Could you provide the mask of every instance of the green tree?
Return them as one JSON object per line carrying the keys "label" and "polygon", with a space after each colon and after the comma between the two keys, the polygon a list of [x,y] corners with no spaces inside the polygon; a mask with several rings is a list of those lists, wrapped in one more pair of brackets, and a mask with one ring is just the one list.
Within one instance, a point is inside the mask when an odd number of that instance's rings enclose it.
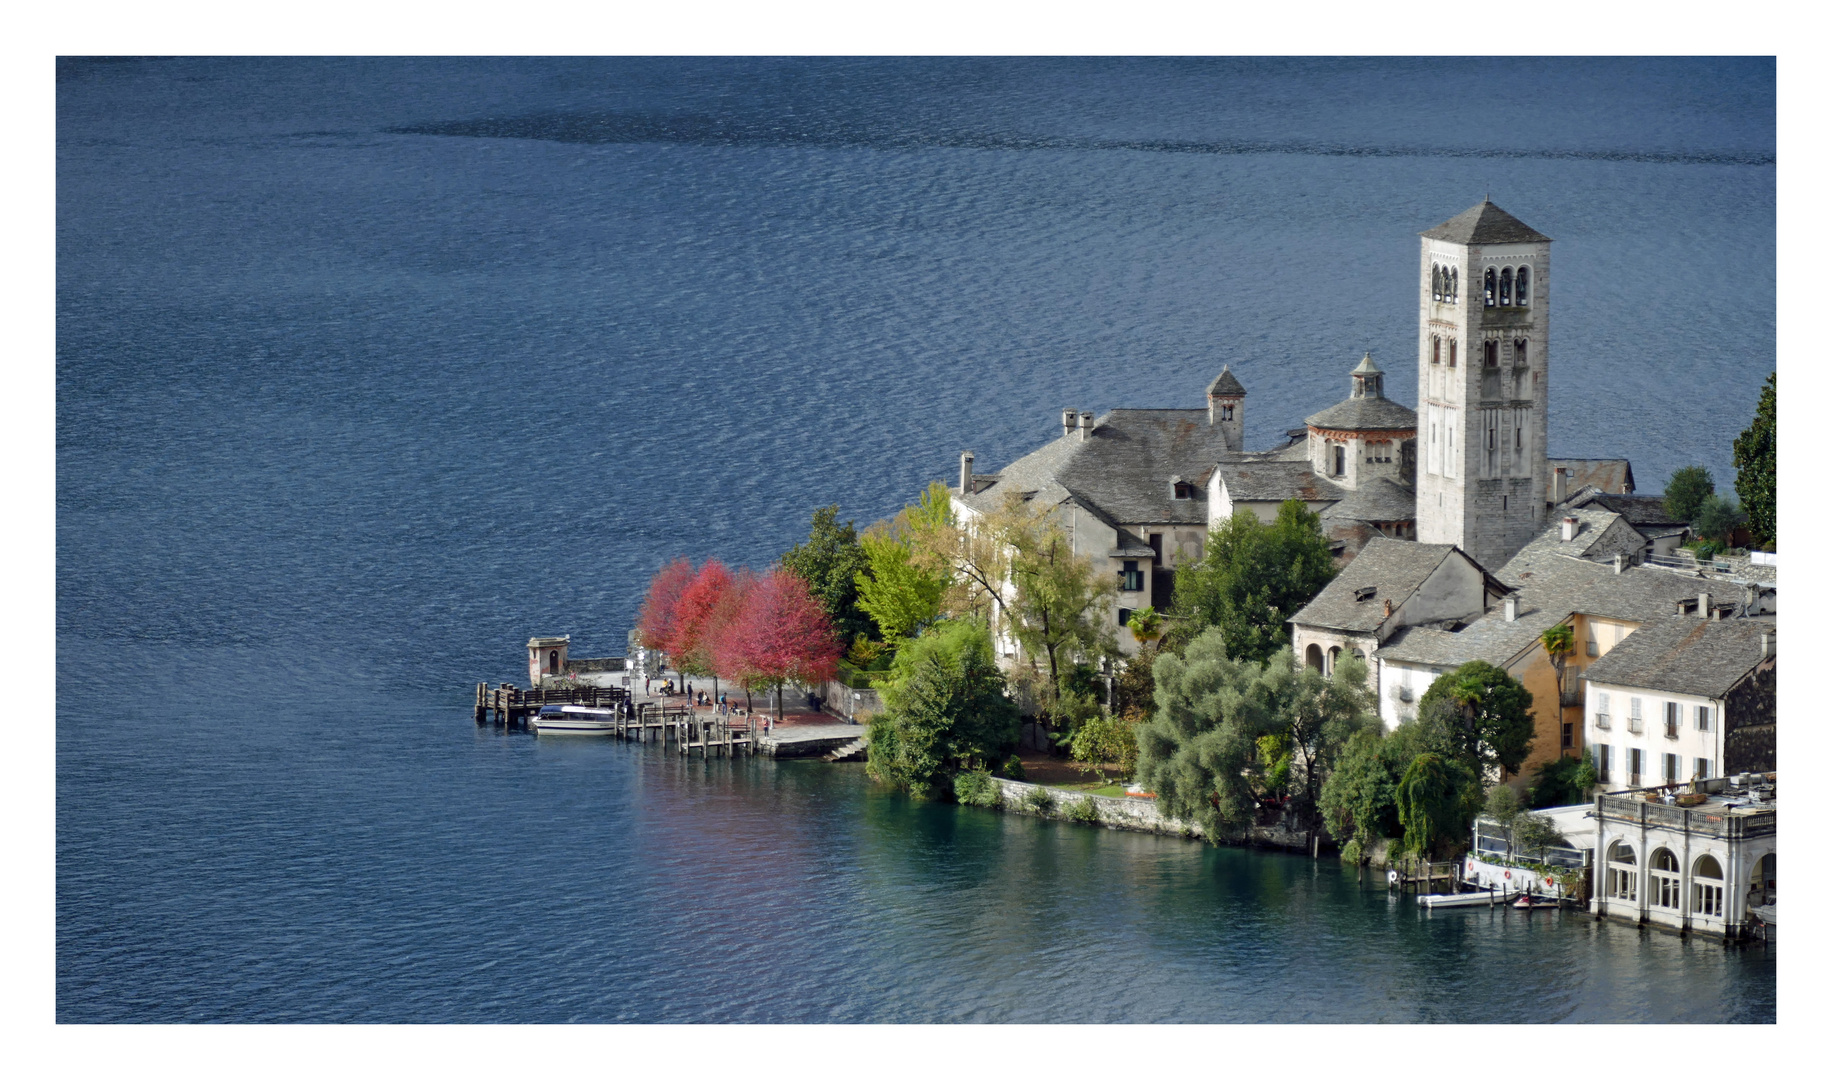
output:
{"label": "green tree", "polygon": [[1466,834],[1479,804],[1470,797],[1471,789],[1480,790],[1471,770],[1462,761],[1426,751],[1413,758],[1397,785],[1396,800],[1403,830],[1402,849],[1418,856],[1427,857],[1456,843]]}
{"label": "green tree", "polygon": [[1151,605],[1134,611],[1127,623],[1127,627],[1141,646],[1148,645],[1158,639],[1162,633],[1163,617]]}
{"label": "green tree", "polygon": [[951,619],[938,624],[900,648],[888,678],[879,685],[886,707],[872,718],[868,731],[868,770],[872,776],[922,798],[941,797],[952,791],[956,775],[1000,763],[1016,748],[1019,731],[1018,713],[995,661],[990,633],[978,619]]}
{"label": "green tree", "polygon": [[1481,779],[1494,769],[1505,775],[1515,774],[1529,753],[1534,733],[1533,695],[1507,672],[1484,661],[1471,661],[1438,677],[1420,698],[1419,715],[1443,719],[1453,738],[1453,753]]}
{"label": "green tree", "polygon": [[1161,653],[1153,666],[1156,713],[1138,728],[1138,781],[1157,793],[1166,814],[1197,822],[1211,838],[1238,832],[1253,822],[1257,808],[1283,802],[1300,827],[1314,827],[1316,804],[1330,769],[1354,735],[1372,726],[1365,668],[1357,661],[1344,661],[1331,678],[1294,663],[1289,649],[1280,650],[1265,664],[1230,657],[1223,629],[1211,627],[1193,639],[1182,654]]}
{"label": "green tree", "polygon": [[1746,519],[1741,509],[1733,502],[1713,494],[1707,496],[1700,504],[1693,522],[1693,528],[1698,538],[1728,546],[1732,532]]}
{"label": "green tree", "polygon": [[1402,742],[1371,727],[1351,735],[1321,790],[1320,803],[1321,814],[1331,835],[1341,844],[1357,840],[1364,852],[1374,839],[1399,835],[1400,825],[1397,804],[1397,786],[1410,760],[1403,755]]}
{"label": "green tree", "polygon": [[1510,787],[1504,784],[1495,786],[1489,791],[1484,808],[1484,814],[1505,829],[1511,830],[1515,820],[1522,813],[1518,794]]}
{"label": "green tree", "polygon": [[[1244,507],[1210,533],[1203,559],[1177,568],[1172,611],[1188,622],[1170,637],[1192,637],[1206,627],[1221,627],[1231,656],[1264,662],[1290,640],[1285,621],[1319,592],[1338,572],[1318,517],[1295,499],[1283,503],[1273,524],[1263,524]],[[1179,642],[1171,639],[1165,646],[1173,649]]]}
{"label": "green tree", "polygon": [[857,607],[856,575],[869,566],[852,521],[839,525],[837,504],[815,510],[808,540],[798,544],[780,557],[780,564],[803,579],[826,611],[842,641],[850,641],[860,634],[869,634],[875,629],[871,619]]}
{"label": "green tree", "polygon": [[1512,848],[1515,853],[1536,861],[1543,862],[1548,849],[1564,842],[1564,835],[1547,816],[1531,812],[1521,812],[1512,824]]}
{"label": "green tree", "polygon": [[856,574],[857,607],[873,619],[886,642],[896,643],[917,632],[940,614],[942,596],[947,586],[946,580],[914,560],[908,540],[892,533],[868,530],[860,539],[870,569]]}
{"label": "green tree", "polygon": [[1714,479],[1708,469],[1695,465],[1680,468],[1674,472],[1668,481],[1664,493],[1666,510],[1674,520],[1690,523],[1694,521],[1700,504],[1715,491]]}
{"label": "green tree", "polygon": [[1594,766],[1588,757],[1564,757],[1541,764],[1535,771],[1535,778],[1527,793],[1527,806],[1536,809],[1548,807],[1573,805],[1585,801],[1597,781]]}
{"label": "green tree", "polygon": [[1103,654],[1118,654],[1104,614],[1118,584],[1112,576],[1096,569],[1089,557],[1074,554],[1068,534],[1052,519],[1038,518],[1027,528],[1012,530],[1008,535],[1014,549],[1010,566],[1013,593],[1006,610],[1012,635],[1032,660],[1041,659],[1047,667],[1047,682],[1035,687],[1041,705],[1057,724],[1066,728],[1065,678],[1075,662]]}
{"label": "green tree", "polygon": [[1756,544],[1775,551],[1776,531],[1776,372],[1771,372],[1764,385],[1756,415],[1747,429],[1733,442],[1733,461],[1738,471],[1735,486],[1740,500],[1748,515],[1750,528]]}

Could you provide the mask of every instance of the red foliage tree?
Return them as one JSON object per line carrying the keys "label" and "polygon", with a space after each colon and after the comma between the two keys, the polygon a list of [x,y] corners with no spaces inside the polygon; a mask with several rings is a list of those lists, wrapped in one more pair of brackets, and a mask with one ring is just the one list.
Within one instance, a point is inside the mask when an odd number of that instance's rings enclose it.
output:
{"label": "red foliage tree", "polygon": [[706,561],[692,581],[682,593],[677,606],[677,621],[672,650],[677,669],[685,674],[713,675],[708,631],[712,622],[712,615],[733,582],[733,574],[720,560],[713,558]]}
{"label": "red foliage tree", "polygon": [[695,572],[690,561],[683,557],[667,563],[654,576],[640,612],[637,625],[641,633],[643,647],[670,654],[674,654],[679,622],[679,603],[682,595],[695,578]]}
{"label": "red foliage tree", "polygon": [[789,681],[814,684],[834,678],[842,648],[826,611],[799,576],[780,567],[775,567],[756,579],[746,591],[738,617],[720,632],[716,646],[716,662],[727,678],[734,678],[748,688],[768,686],[777,689],[778,719],[781,715],[781,687]]}

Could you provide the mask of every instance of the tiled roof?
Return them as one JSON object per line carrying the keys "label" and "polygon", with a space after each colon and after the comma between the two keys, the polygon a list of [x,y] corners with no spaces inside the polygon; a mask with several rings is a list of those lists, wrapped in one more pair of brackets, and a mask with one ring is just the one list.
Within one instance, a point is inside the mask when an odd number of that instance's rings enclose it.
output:
{"label": "tiled roof", "polygon": [[1422,233],[1425,238],[1439,239],[1462,244],[1495,244],[1550,241],[1548,237],[1531,228],[1485,198],[1483,202]]}
{"label": "tiled roof", "polygon": [[[1376,631],[1387,618],[1383,601],[1391,600],[1396,611],[1448,557],[1453,557],[1455,545],[1418,543],[1379,536],[1371,538],[1356,557],[1311,602],[1291,617],[1293,623],[1354,632]],[[1373,593],[1362,592],[1371,587]]]}
{"label": "tiled roof", "polygon": [[1233,460],[1221,459],[1215,468],[1233,501],[1282,501],[1295,498],[1309,502],[1339,500],[1349,493],[1347,489],[1314,474],[1307,460],[1289,460],[1233,455]]}
{"label": "tiled roof", "polygon": [[1351,397],[1306,418],[1306,424],[1313,427],[1357,431],[1416,430],[1417,418],[1414,410],[1384,397],[1369,396],[1359,398]]}
{"label": "tiled roof", "polygon": [[1331,520],[1351,520],[1373,522],[1391,522],[1416,520],[1416,494],[1413,489],[1385,477],[1376,477],[1345,493],[1342,500],[1322,510],[1320,517]]}
{"label": "tiled roof", "polygon": [[1195,480],[1227,452],[1223,427],[1209,424],[1207,409],[1116,409],[1097,419],[1086,440],[1078,431],[1059,437],[999,471],[997,482],[962,500],[981,512],[998,508],[1009,491],[1036,492],[1034,497],[1057,503],[1071,497],[1112,525],[1156,523],[1207,524],[1207,500],[1199,484],[1195,499],[1174,499],[1171,476]]}
{"label": "tiled roof", "polygon": [[1467,645],[1458,634],[1430,626],[1409,626],[1401,629],[1385,642],[1375,655],[1379,658],[1395,661],[1453,667],[1465,662]]}
{"label": "tiled roof", "polygon": [[1632,633],[1587,668],[1586,677],[1593,682],[1714,698],[1721,698],[1761,662],[1761,634],[1775,634],[1775,622],[1765,619],[1736,619],[1710,621],[1693,616],[1674,615],[1646,624]]}
{"label": "tiled roof", "polygon": [[1228,366],[1224,365],[1222,371],[1211,384],[1206,392],[1210,396],[1244,396],[1247,392],[1236,377],[1231,374]]}
{"label": "tiled roof", "polygon": [[1619,513],[1635,526],[1652,525],[1683,527],[1688,523],[1675,520],[1673,515],[1666,509],[1664,497],[1659,495],[1610,494],[1594,489],[1571,499],[1568,505],[1574,507],[1592,507]]}
{"label": "tiled roof", "polygon": [[[1582,558],[1597,558],[1597,543],[1610,528],[1621,519],[1621,515],[1604,509],[1566,507],[1549,518],[1549,527],[1522,548],[1520,555],[1534,549]],[[1564,540],[1562,518],[1575,518],[1578,522],[1576,533],[1571,541]]]}

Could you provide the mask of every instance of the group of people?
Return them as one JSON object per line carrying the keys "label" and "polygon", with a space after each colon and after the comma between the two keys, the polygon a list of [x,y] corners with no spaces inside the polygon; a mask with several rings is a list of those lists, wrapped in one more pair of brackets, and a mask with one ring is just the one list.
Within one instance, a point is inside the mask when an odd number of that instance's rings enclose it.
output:
{"label": "group of people", "polygon": [[[715,706],[719,715],[749,715],[749,710],[733,707],[724,693],[719,694],[716,701],[703,690],[696,694],[691,683],[685,683],[680,692],[688,696],[696,706]],[[664,696],[673,696],[676,692],[674,680],[668,679],[661,685],[660,694]],[[644,694],[652,693],[652,678],[644,677]],[[766,711],[764,718],[766,731],[773,727],[773,719]]]}

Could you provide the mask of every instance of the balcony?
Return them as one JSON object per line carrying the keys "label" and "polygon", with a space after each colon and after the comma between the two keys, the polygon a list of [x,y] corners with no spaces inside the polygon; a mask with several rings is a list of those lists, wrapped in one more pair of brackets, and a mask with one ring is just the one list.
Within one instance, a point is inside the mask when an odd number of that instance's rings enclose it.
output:
{"label": "balcony", "polygon": [[1596,713],[1594,721],[1596,727],[1603,730],[1609,730],[1611,726],[1610,717],[1608,713]]}
{"label": "balcony", "polygon": [[1583,670],[1569,667],[1562,672],[1559,682],[1560,707],[1580,707],[1585,703],[1586,689]]}
{"label": "balcony", "polygon": [[1643,730],[1642,719],[1637,716],[1632,716],[1628,718],[1627,729],[1631,734],[1640,734]]}

